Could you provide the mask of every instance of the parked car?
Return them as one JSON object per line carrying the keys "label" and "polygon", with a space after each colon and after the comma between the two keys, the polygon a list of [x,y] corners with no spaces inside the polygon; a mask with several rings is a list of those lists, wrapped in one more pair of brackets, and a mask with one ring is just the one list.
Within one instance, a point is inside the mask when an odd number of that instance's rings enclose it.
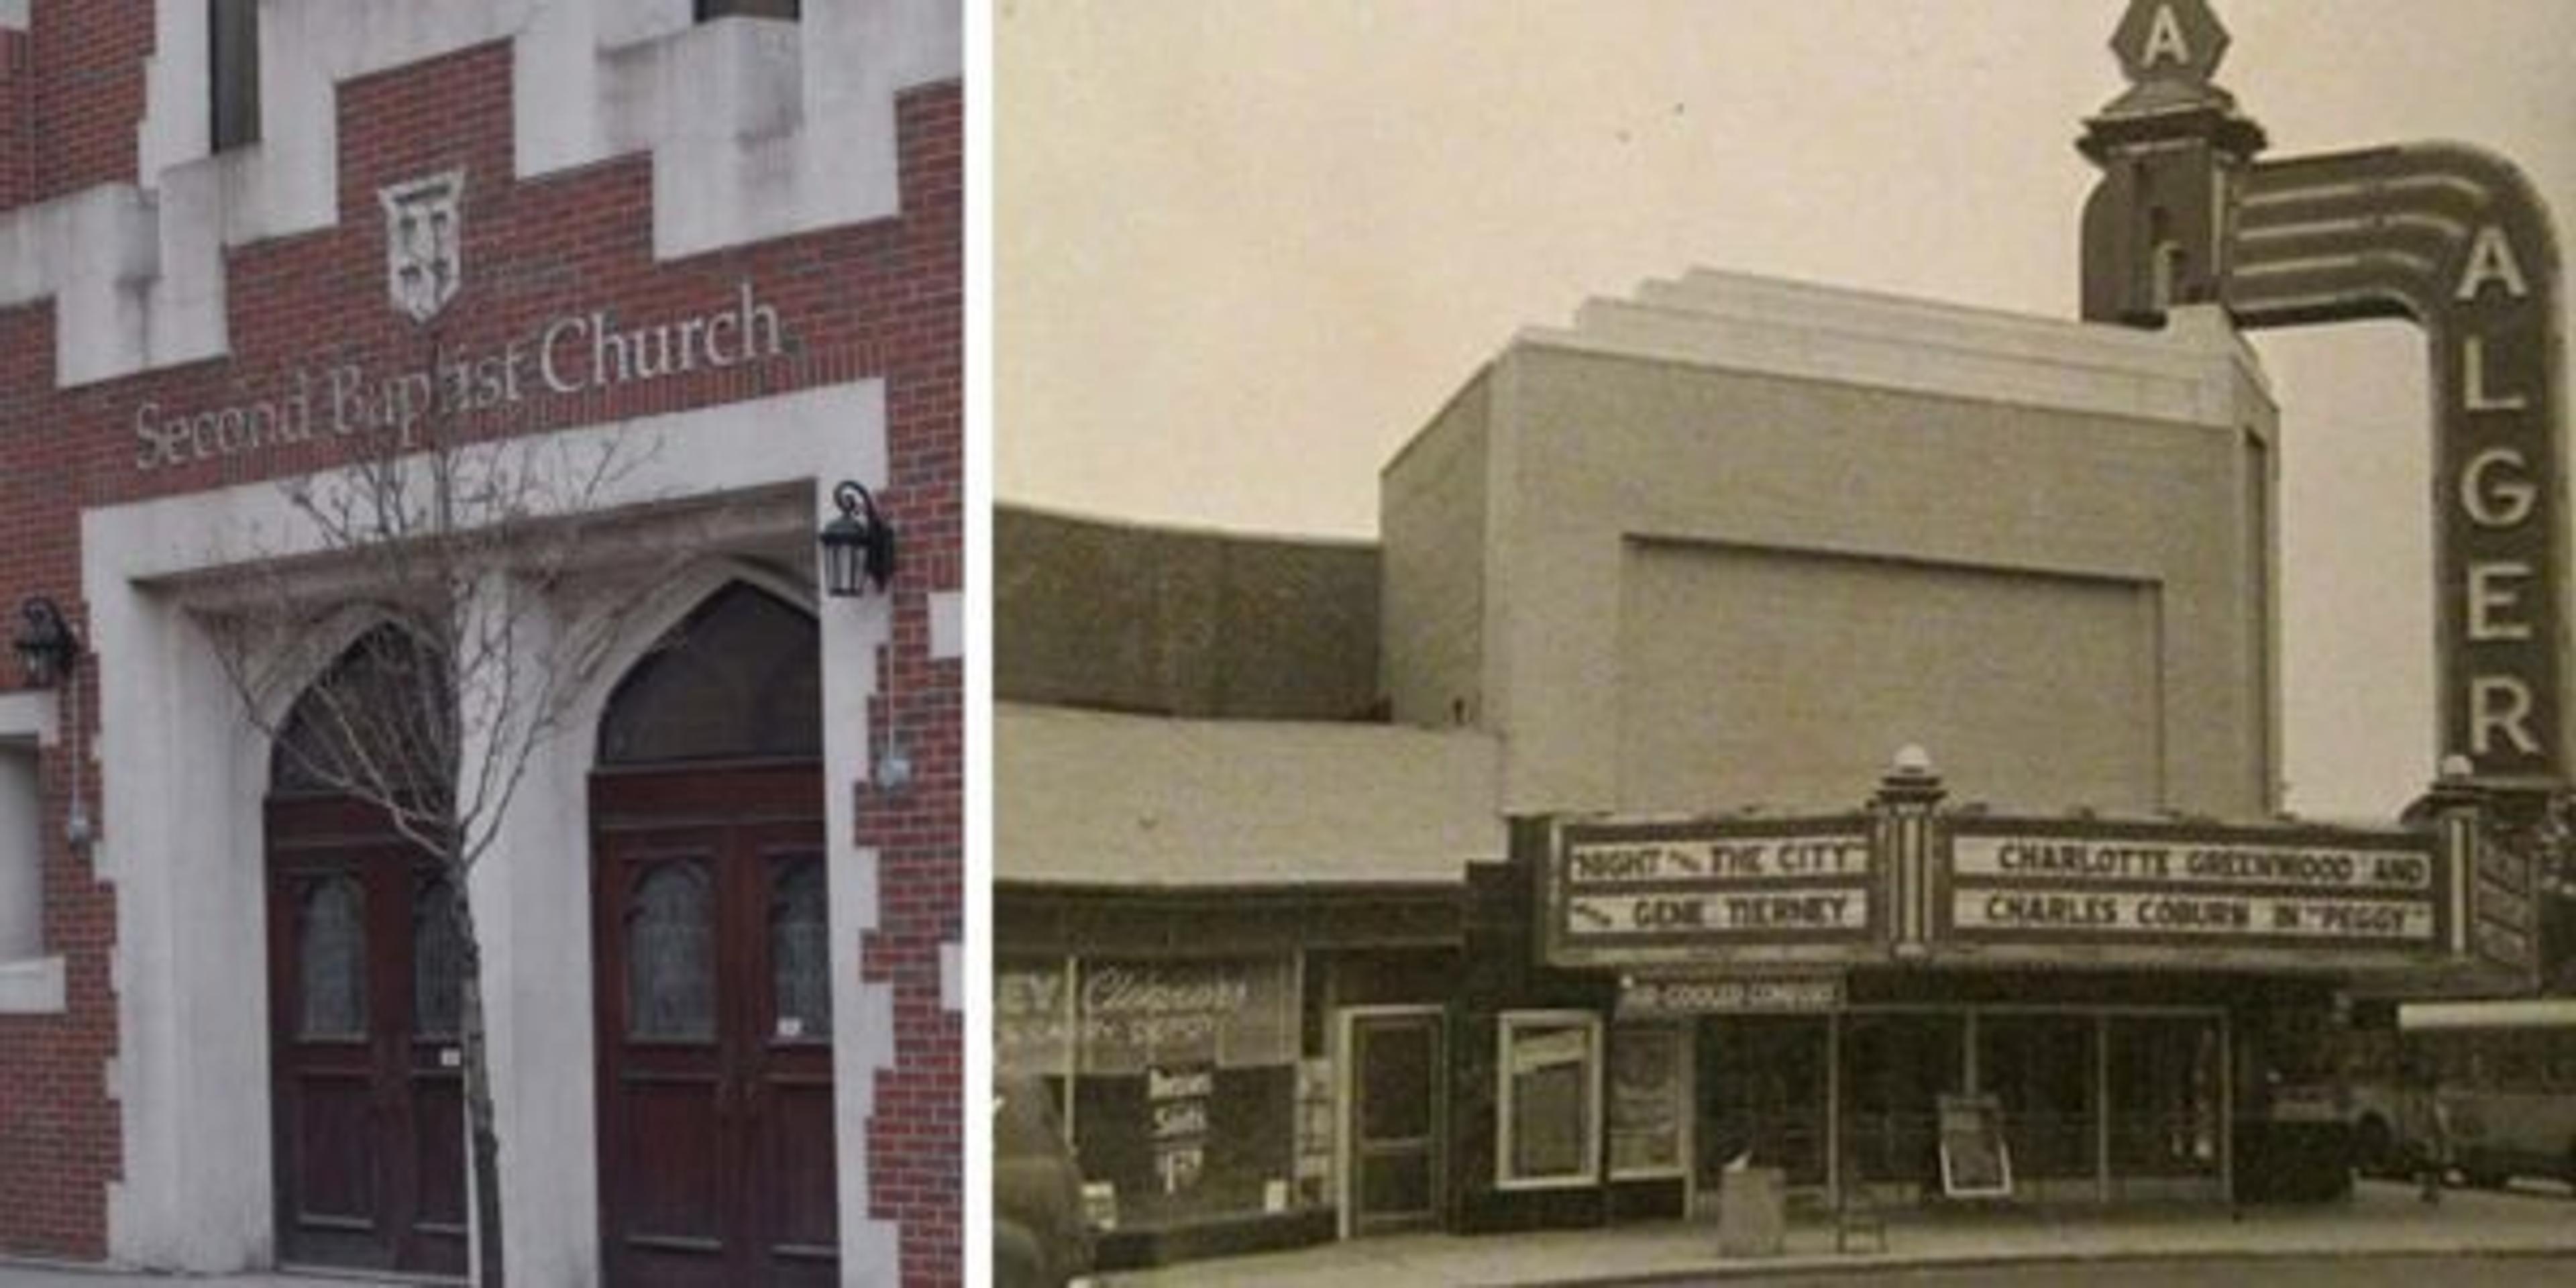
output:
{"label": "parked car", "polygon": [[1092,1248],[1083,1208],[1081,1174],[1062,1130],[1054,1099],[1040,1078],[998,1078],[995,1093],[993,1196],[994,1282],[997,1288],[1060,1288],[1091,1270]]}

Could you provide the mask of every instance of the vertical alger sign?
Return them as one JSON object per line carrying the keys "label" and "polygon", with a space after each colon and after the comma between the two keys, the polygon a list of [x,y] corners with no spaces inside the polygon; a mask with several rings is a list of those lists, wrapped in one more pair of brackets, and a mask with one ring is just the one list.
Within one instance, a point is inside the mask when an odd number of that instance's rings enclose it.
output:
{"label": "vertical alger sign", "polygon": [[2220,303],[2246,329],[2373,318],[2411,318],[2427,332],[2432,357],[2438,727],[2442,753],[2466,756],[2479,786],[2512,792],[2549,790],[2565,783],[2570,751],[2562,682],[2567,655],[2566,485],[2559,261],[2547,212],[2529,184],[2508,162],[2467,146],[2429,143],[2255,163],[2264,135],[2211,80],[2227,38],[2202,0],[2134,0],[2112,42],[2133,87],[2089,122],[2080,146],[2105,172],[2084,214],[2084,306],[2087,319],[2156,325],[2171,304]]}

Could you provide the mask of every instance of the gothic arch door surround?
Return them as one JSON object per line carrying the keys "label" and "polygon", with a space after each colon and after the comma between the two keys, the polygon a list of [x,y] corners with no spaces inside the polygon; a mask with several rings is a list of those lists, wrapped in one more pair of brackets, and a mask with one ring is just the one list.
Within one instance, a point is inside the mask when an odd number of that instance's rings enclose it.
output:
{"label": "gothic arch door surround", "polygon": [[838,1283],[828,915],[818,630],[812,617],[766,592],[738,582],[715,593],[618,682],[601,721],[598,768],[590,779],[593,945],[603,1263],[606,1281],[623,1286]]}
{"label": "gothic arch door surround", "polygon": [[409,656],[401,638],[388,626],[360,637],[289,713],[274,751],[264,816],[271,1064],[273,1192],[279,1260],[286,1263],[443,1275],[463,1274],[467,1248],[461,1069],[457,1057],[457,952],[446,884],[433,857],[399,837],[383,810],[334,791],[312,769],[333,755],[315,691],[355,692],[385,657]]}

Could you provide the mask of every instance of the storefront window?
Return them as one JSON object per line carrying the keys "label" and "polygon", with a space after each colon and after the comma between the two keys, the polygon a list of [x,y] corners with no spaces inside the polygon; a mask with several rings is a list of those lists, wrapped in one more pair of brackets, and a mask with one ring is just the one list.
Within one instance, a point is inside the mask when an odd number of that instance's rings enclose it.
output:
{"label": "storefront window", "polygon": [[1901,1013],[1851,1016],[1843,1029],[1843,1129],[1852,1173],[1865,1180],[1937,1185],[1939,1181],[1937,1102],[1941,1095],[1962,1093],[1963,1022],[1960,1016]]}
{"label": "storefront window", "polygon": [[1609,1119],[1611,1168],[1614,1178],[1679,1175],[1684,1160],[1683,1125],[1686,1120],[1685,1070],[1687,1049],[1682,1026],[1672,1023],[1638,1023],[1617,1025],[1612,1036]]}
{"label": "storefront window", "polygon": [[2215,1176],[2220,1163],[2221,1079],[2219,1020],[2211,1016],[2117,1016],[2109,1020],[2109,1062],[2112,1171],[2122,1177]]}
{"label": "storefront window", "polygon": [[1097,1215],[1122,1228],[1165,1226],[1215,1218],[1288,1211],[1295,1201],[1299,1020],[1293,959],[1284,957],[1206,961],[1062,960],[1003,964],[995,976],[996,1076],[1041,1078],[1066,1095],[1067,1116],[1078,1162],[1100,1205]]}
{"label": "storefront window", "polygon": [[1995,1096],[2004,1114],[2005,1137],[2016,1174],[2032,1178],[2090,1178],[2096,1173],[2095,1017],[2088,1014],[1981,1015],[1978,1031],[1979,1091]]}
{"label": "storefront window", "polygon": [[1058,1091],[1073,1067],[1073,1018],[1067,964],[1061,959],[1032,964],[998,964],[994,974],[994,1057],[997,1076],[1052,1079]]}
{"label": "storefront window", "polygon": [[1782,1168],[1793,1185],[1822,1185],[1826,1179],[1827,1073],[1827,1022],[1820,1016],[1710,1016],[1699,1022],[1697,1164],[1702,1187],[1715,1190],[1725,1169],[1741,1159],[1757,1165]]}
{"label": "storefront window", "polygon": [[1500,1019],[1499,1183],[1505,1187],[1590,1184],[1598,1178],[1595,1165],[1600,1093],[1600,1022],[1594,1015],[1570,1012],[1505,1013]]}

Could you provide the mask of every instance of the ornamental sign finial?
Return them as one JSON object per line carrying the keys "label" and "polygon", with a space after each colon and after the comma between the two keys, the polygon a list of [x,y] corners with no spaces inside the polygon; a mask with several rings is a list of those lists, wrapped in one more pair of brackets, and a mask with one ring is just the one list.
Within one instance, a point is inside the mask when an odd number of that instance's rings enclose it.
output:
{"label": "ornamental sign finial", "polygon": [[2209,84],[2229,44],[2229,35],[2204,0],[2132,0],[2110,43],[2131,82],[2180,81],[2196,85]]}

